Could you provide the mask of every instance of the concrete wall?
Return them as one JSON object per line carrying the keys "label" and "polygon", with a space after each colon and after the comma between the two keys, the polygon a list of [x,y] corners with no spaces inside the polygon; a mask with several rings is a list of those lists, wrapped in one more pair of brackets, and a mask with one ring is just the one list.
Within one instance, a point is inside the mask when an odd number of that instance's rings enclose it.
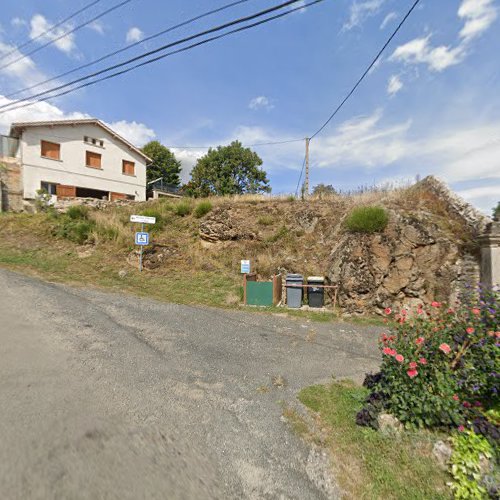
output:
{"label": "concrete wall", "polygon": [[23,197],[22,174],[22,168],[19,160],[12,158],[0,157],[0,211],[22,211],[24,208]]}
{"label": "concrete wall", "polygon": [[[24,199],[34,199],[42,181],[47,182],[125,194],[133,196],[140,202],[146,199],[146,162],[142,157],[99,126],[93,125],[65,125],[50,127],[33,127],[25,130],[22,137],[20,150],[23,167],[23,183]],[[60,144],[60,161],[41,157],[41,140]],[[86,166],[86,151],[91,151],[102,155],[102,169],[95,169]],[[135,176],[130,176],[122,173],[122,160],[135,161]],[[103,147],[89,144],[83,141],[85,136],[105,141]]]}
{"label": "concrete wall", "polygon": [[488,227],[484,235],[480,238],[481,248],[481,283],[489,287],[500,286],[500,222],[495,220]]}

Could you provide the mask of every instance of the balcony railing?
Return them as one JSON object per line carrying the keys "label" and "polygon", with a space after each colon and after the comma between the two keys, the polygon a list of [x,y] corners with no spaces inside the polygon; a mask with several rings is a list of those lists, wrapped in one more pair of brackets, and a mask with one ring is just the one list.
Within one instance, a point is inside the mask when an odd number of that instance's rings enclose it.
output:
{"label": "balcony railing", "polygon": [[179,194],[179,187],[175,186],[176,185],[166,183],[163,179],[158,179],[158,180],[148,183],[148,190],[153,190],[160,191],[166,193]]}
{"label": "balcony railing", "polygon": [[17,157],[19,146],[19,139],[12,137],[0,135],[0,157],[10,157],[14,158]]}

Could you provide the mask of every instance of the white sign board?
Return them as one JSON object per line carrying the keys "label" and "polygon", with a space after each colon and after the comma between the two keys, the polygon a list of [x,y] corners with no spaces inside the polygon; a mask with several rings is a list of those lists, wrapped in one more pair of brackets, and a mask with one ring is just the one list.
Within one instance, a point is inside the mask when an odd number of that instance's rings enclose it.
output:
{"label": "white sign board", "polygon": [[156,219],[155,217],[151,217],[138,215],[131,215],[130,218],[130,222],[145,224],[154,224],[156,223]]}
{"label": "white sign board", "polygon": [[250,272],[250,260],[241,260],[241,273],[244,274],[249,274]]}

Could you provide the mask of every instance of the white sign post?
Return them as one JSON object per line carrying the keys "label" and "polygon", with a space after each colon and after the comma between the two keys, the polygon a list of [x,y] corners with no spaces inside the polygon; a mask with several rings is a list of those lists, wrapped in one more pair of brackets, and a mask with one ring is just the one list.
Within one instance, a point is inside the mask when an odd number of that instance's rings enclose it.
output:
{"label": "white sign post", "polygon": [[249,274],[251,269],[250,262],[250,260],[241,260],[241,274]]}
{"label": "white sign post", "polygon": [[149,244],[149,233],[144,232],[144,224],[156,224],[156,218],[152,217],[137,215],[130,215],[130,222],[135,223],[141,223],[141,232],[136,232],[135,237],[135,244],[140,246],[140,254],[139,269],[142,273],[143,265],[143,247]]}

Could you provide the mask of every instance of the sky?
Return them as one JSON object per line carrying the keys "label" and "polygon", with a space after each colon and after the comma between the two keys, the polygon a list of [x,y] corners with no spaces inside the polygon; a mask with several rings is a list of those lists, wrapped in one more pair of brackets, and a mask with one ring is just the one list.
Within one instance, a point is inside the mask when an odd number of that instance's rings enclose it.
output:
{"label": "sky", "polygon": [[[328,0],[264,25],[167,58],[127,74],[46,102],[0,115],[0,133],[6,134],[12,121],[97,117],[138,146],[155,139],[172,148],[183,164],[183,179],[188,181],[191,168],[208,149],[196,147],[225,145],[238,138],[245,145],[305,138],[315,133],[353,86],[411,6],[414,0]],[[345,192],[363,186],[406,183],[430,173],[444,180],[464,198],[489,215],[500,198],[500,0],[422,0],[352,98],[320,134],[311,141],[311,187],[323,182]],[[35,49],[40,50],[0,70],[0,105],[15,99],[7,95],[58,75],[205,12],[226,5],[231,0],[132,0],[105,16],[65,37],[61,35],[117,4],[121,0],[103,0],[45,36],[44,31],[86,5],[91,0],[3,0],[0,21],[0,67]],[[55,85],[230,20],[276,5],[279,0],[250,0],[139,45],[111,59],[51,83]],[[261,156],[274,193],[295,193],[303,163],[305,140],[281,145],[252,147]],[[22,95],[48,88],[43,86]]]}

